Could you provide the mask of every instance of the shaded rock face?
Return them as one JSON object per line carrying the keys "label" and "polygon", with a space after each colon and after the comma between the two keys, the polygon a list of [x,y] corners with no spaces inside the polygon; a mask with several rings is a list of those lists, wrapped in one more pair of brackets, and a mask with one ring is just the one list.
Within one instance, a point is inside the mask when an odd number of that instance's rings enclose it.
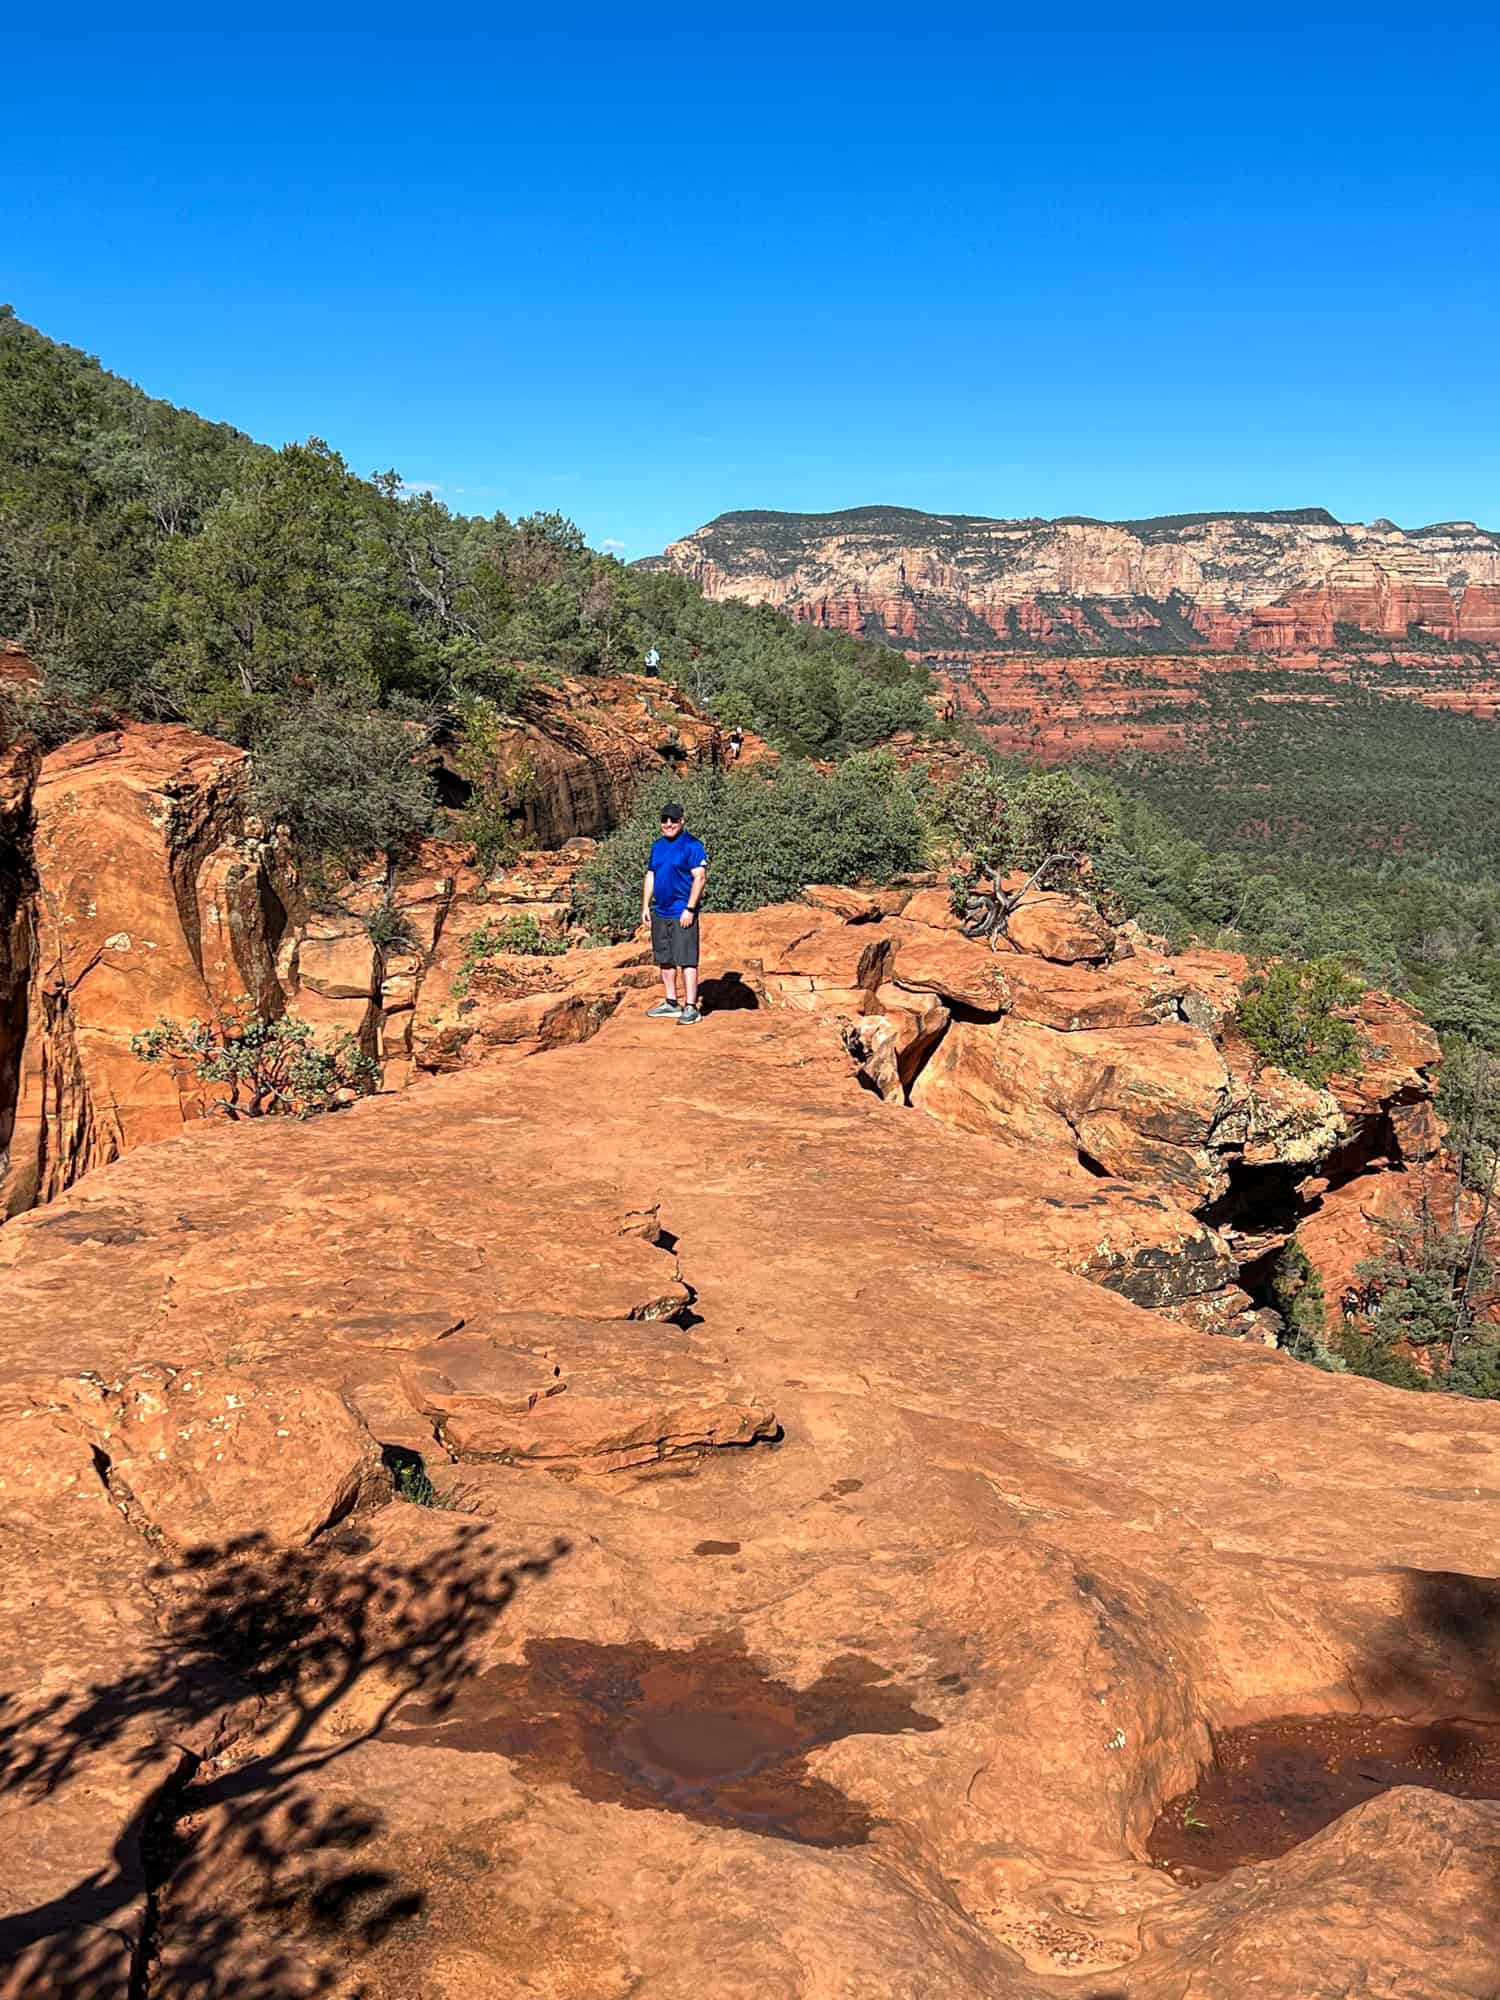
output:
{"label": "shaded rock face", "polygon": [[0,993],[0,1137],[5,1141],[0,1213],[12,1214],[53,1197],[79,1175],[146,1140],[168,1136],[204,1108],[203,1096],[133,1056],[129,1038],[161,1016],[209,1018],[221,1005],[280,1010],[274,953],[287,919],[277,855],[249,829],[244,809],[244,754],[181,727],[133,726],[70,744],[21,772],[12,757],[9,812],[0,811],[0,835],[15,856],[20,893],[0,920]]}
{"label": "shaded rock face", "polygon": [[[674,685],[646,676],[622,675],[537,686],[527,697],[525,719],[501,729],[495,748],[495,764],[504,777],[507,806],[518,837],[552,849],[575,837],[596,837],[612,830],[626,815],[642,777],[664,770],[685,771],[724,761],[727,752],[725,735]],[[466,783],[455,769],[447,774],[446,803],[459,804],[468,796]]]}
{"label": "shaded rock face", "polygon": [[[1486,2000],[1500,1976],[1492,1924],[1500,1807],[1404,1787],[1371,1800],[1292,1851],[1194,1891],[1148,1864],[1147,1839],[1161,1804],[1191,1788],[1216,1731],[1278,1714],[1500,1715],[1500,1598],[1486,1575],[1500,1410],[1321,1374],[1251,1345],[1210,1339],[1061,1269],[1051,1249],[1084,1221],[1097,1241],[1165,1197],[856,1090],[836,1017],[772,1000],[773,979],[887,999],[920,926],[799,908],[724,921],[708,978],[740,972],[760,1004],[711,1012],[691,1034],[622,1001],[587,1045],[460,1069],[310,1124],[203,1125],[117,1161],[0,1233],[0,1622],[27,1637],[0,1674],[5,2000],[185,1992],[612,1996],[1039,2000],[1061,1988],[1147,2000],[1302,2000],[1308,1989]],[[447,1510],[388,1501],[372,1460],[421,1460]],[[947,942],[909,972],[975,991]],[[1045,1031],[1069,1038],[1180,1030],[1182,1024]],[[949,1004],[913,984],[910,1010]]]}

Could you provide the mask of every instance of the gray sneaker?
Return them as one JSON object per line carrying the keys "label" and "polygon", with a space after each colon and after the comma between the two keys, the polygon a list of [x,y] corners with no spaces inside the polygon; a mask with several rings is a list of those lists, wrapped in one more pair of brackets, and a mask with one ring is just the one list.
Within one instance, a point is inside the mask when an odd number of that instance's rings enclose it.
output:
{"label": "gray sneaker", "polygon": [[680,1019],[683,1011],[678,1002],[663,999],[646,1011],[646,1018],[668,1019]]}
{"label": "gray sneaker", "polygon": [[695,1005],[683,1006],[678,1015],[678,1025],[697,1024],[702,1018],[701,1009]]}

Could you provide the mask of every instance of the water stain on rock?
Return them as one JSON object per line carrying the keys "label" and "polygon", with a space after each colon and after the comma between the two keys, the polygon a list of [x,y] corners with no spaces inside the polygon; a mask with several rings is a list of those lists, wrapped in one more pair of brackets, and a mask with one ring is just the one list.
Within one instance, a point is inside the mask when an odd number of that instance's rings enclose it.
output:
{"label": "water stain on rock", "polygon": [[1147,1839],[1152,1862],[1191,1887],[1212,1881],[1236,1866],[1277,1858],[1355,1806],[1398,1785],[1415,1785],[1466,1798],[1500,1799],[1500,1727],[1459,1721],[1419,1724],[1361,1716],[1280,1718],[1228,1732],[1216,1738],[1214,1762],[1193,1790],[1166,1802]]}
{"label": "water stain on rock", "polygon": [[574,1639],[530,1640],[523,1664],[497,1666],[474,1680],[442,1711],[411,1702],[396,1717],[387,1742],[503,1754],[527,1780],[565,1783],[585,1799],[677,1813],[701,1822],[829,1849],[867,1842],[875,1821],[860,1803],[807,1771],[808,1753],[847,1736],[937,1730],[939,1719],[918,1712],[881,1666],[856,1654],[835,1659],[805,1690],[777,1681],[752,1662],[737,1635],[719,1635],[681,1652],[641,1644],[610,1646]]}

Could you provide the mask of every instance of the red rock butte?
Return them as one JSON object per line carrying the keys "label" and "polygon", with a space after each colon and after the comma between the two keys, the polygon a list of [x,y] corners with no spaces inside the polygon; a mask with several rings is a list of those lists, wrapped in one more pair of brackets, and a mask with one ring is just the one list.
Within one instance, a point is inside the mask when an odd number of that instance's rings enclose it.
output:
{"label": "red rock butte", "polygon": [[1275,676],[1290,668],[1319,674],[1334,700],[1352,678],[1378,670],[1383,691],[1491,718],[1500,706],[1500,534],[1463,521],[1403,530],[1388,521],[1343,524],[1321,509],[1169,516],[1136,522],[999,520],[872,506],[819,516],[752,512],[723,515],[648,561],[693,578],[710,597],[774,604],[798,620],[886,643],[935,667],[957,705],[979,722],[998,749],[1050,758],[1090,749],[1177,750],[1189,743],[1205,685],[1224,672]]}

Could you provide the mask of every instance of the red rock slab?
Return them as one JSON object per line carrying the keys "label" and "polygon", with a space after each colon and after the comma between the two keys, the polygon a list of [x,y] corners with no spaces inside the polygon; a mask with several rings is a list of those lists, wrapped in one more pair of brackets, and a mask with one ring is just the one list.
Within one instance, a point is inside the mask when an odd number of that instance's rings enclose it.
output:
{"label": "red rock slab", "polygon": [[908,899],[908,891],[900,886],[892,888],[815,884],[803,887],[803,900],[812,907],[825,910],[849,923],[865,923],[896,914]]}
{"label": "red rock slab", "polygon": [[244,753],[178,726],[142,725],[71,743],[45,757],[36,783],[31,854],[35,948],[7,1169],[0,1176],[0,1215],[50,1199],[80,1173],[136,1145],[174,1134],[217,1094],[144,1063],[131,1051],[131,1037],[163,1015],[184,1021],[277,990],[263,910],[276,899],[266,844],[249,838],[244,817]]}
{"label": "red rock slab", "polygon": [[906,922],[945,931],[958,932],[959,920],[952,908],[951,892],[945,887],[932,887],[919,890],[903,903],[899,913]]}
{"label": "red rock slab", "polygon": [[1215,1127],[1228,1102],[1228,1074],[1212,1040],[1185,1025],[1064,1033],[1010,1018],[995,1024],[956,1022],[915,1084],[911,1101],[940,1122],[963,1129],[988,1132],[1012,1145],[1084,1151],[1106,1172],[1193,1204],[1216,1191],[1223,1171],[1212,1146]]}
{"label": "red rock slab", "polygon": [[1434,1087],[1431,1075],[1441,1060],[1441,1048],[1435,1033],[1404,1003],[1378,991],[1366,991],[1355,1006],[1354,1022],[1360,1050],[1360,1069],[1355,1076],[1334,1078],[1331,1089],[1357,1131],[1399,1106],[1400,1145],[1403,1156],[1416,1161],[1433,1156],[1441,1142],[1441,1128],[1430,1108]]}
{"label": "red rock slab", "polygon": [[894,945],[894,956],[884,976],[894,985],[912,993],[931,993],[983,1017],[997,1018],[1007,1003],[1010,958],[991,952],[987,945],[964,938],[955,931],[939,930],[901,918],[882,927]]}
{"label": "red rock slab", "polygon": [[1005,1011],[1016,1019],[1063,1032],[1099,1029],[1146,1027],[1179,1020],[1181,985],[1171,961],[1141,954],[1101,967],[1066,965],[1018,954],[1005,961],[1003,976],[1009,997]]}
{"label": "red rock slab", "polygon": [[151,1684],[157,1633],[154,1595],[146,1574],[151,1550],[126,1523],[99,1476],[82,1430],[31,1401],[0,1394],[0,1627],[8,1637],[0,1652],[0,1848],[6,1859],[0,1901],[0,1994],[7,2000],[127,2000],[136,1940],[147,1915],[145,1837],[154,1799],[180,1760],[172,1741],[205,1748],[203,1723],[136,1697]]}
{"label": "red rock slab", "polygon": [[[778,967],[798,944],[827,929],[839,927],[835,914],[801,902],[768,906],[755,912],[721,913],[711,910],[704,913],[701,949],[705,968],[712,964],[716,970],[747,969],[753,967]],[[855,945],[855,959],[863,948],[863,940]]]}
{"label": "red rock slab", "polygon": [[1173,955],[1172,963],[1183,989],[1183,1007],[1185,1016],[1192,1024],[1217,1035],[1238,1009],[1243,984],[1249,970],[1249,961],[1242,954],[1195,949]]}
{"label": "red rock slab", "polygon": [[57,1390],[53,1407],[82,1430],[112,1498],[134,1527],[165,1547],[185,1549],[252,1535],[271,1547],[302,1545],[350,1511],[376,1478],[377,1452],[358,1415],[336,1391],[315,1385],[262,1379],[232,1370],[155,1363],[140,1364],[112,1383],[89,1377]]}
{"label": "red rock slab", "polygon": [[846,1027],[846,1043],[861,1073],[888,1103],[907,1103],[912,1085],[952,1019],[946,1007],[935,996],[908,993],[897,984],[881,987],[866,1004],[873,1010]]}
{"label": "red rock slab", "polygon": [[1011,915],[1006,932],[1016,950],[1064,964],[1100,963],[1109,958],[1116,946],[1115,931],[1082,899],[1051,892],[1031,891]]}
{"label": "red rock slab", "polygon": [[434,1421],[437,1437],[453,1456],[465,1462],[490,1461],[612,1473],[677,1459],[694,1459],[726,1445],[745,1445],[775,1434],[775,1416],[768,1406],[733,1384],[723,1363],[696,1353],[681,1330],[662,1322],[531,1321],[533,1333],[547,1345],[539,1355],[461,1335],[412,1356],[402,1367],[402,1380],[415,1406]]}
{"label": "red rock slab", "polygon": [[[1144,1838],[1159,1804],[1190,1786],[1212,1726],[1339,1705],[1435,1718],[1497,1705],[1484,1663],[1452,1635],[1484,1626],[1490,1525],[1500,1480],[1500,1411],[1327,1375],[1243,1343],[1202,1337],[1049,1266],[1048,1220],[1075,1191],[1081,1233],[1150,1213],[1141,1191],[1085,1177],[1054,1181],[1045,1158],[911,1116],[857,1089],[825,1024],[763,1010],[710,1015],[664,1066],[659,1025],[620,1011],[591,1043],[509,1068],[460,1072],[303,1128],[219,1133],[135,1153],[98,1176],[92,1240],[35,1224],[82,1216],[90,1184],[1,1234],[0,1356],[133,1323],[145,1342],[193,1335],[212,1255],[237,1278],[236,1318],[291,1340],[313,1374],[341,1310],[493,1303],[602,1281],[588,1269],[615,1241],[666,1262],[641,1236],[609,1237],[595,1225],[614,1186],[617,1227],[654,1206],[695,1289],[696,1334],[773,1401],[786,1438],[774,1451],[712,1453],[692,1480],[536,1480],[503,1463],[464,1469],[512,1559],[566,1539],[571,1553],[515,1589],[476,1661],[479,1745],[366,1737],[383,1689],[358,1683],[309,1741],[304,1795],[253,1791],[257,1737],[222,1745],[240,1790],[184,1824],[187,1859],[160,1896],[163,1963],[219,1923],[229,1952],[267,1944],[310,1964],[331,1936],[315,1924],[354,1901],[332,1947],[373,1994],[643,1991],[802,2000],[815,1991],[1040,2000],[1058,1984],[1177,2000],[1237,1950],[1235,1923],[1256,1923],[1274,2000],[1305,2000],[1305,1967],[1328,1961],[1345,1991],[1393,1989],[1436,2000],[1473,1962],[1441,1936],[1489,1936],[1490,1902],[1461,1854],[1486,1856],[1492,1807],[1457,1800],[1437,1838],[1411,1843],[1393,1823],[1310,1893],[1284,1861],[1243,1874],[1212,1914],[1144,1863]],[[805,1750],[794,1777],[868,1830],[853,1846],[829,1848],[683,1811],[681,1800],[604,1797],[545,1761],[547,1712],[484,1716],[485,1693],[547,1645],[695,1653],[712,1640],[785,1689],[863,1685],[940,1726],[833,1735]],[[362,1527],[381,1556],[433,1568],[464,1519],[394,1504]],[[347,1896],[318,1902],[284,1831],[331,1826],[357,1844],[328,1853]],[[286,1247],[310,1314],[289,1326],[278,1258]],[[1272,1955],[1281,1909],[1296,1910],[1297,1971]],[[230,1803],[244,1803],[259,1842],[222,1837]],[[620,1676],[620,1734],[632,1737],[636,1678]],[[204,1238],[178,1308],[181,1281],[180,1242]],[[346,1345],[339,1359],[363,1370],[375,1349]]]}

